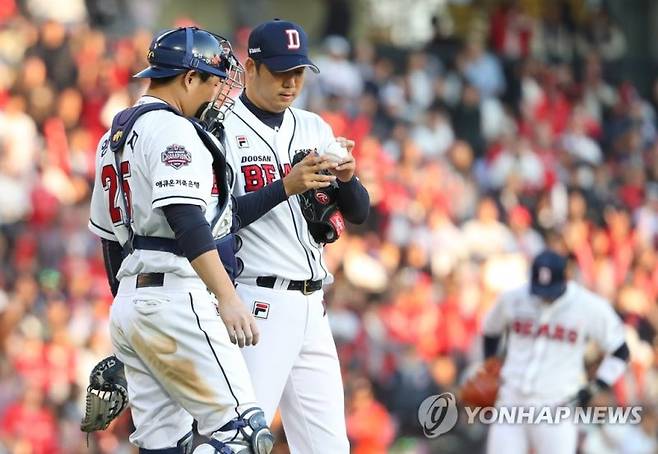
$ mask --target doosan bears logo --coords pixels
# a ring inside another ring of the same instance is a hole
[[[182,167],[190,164],[192,160],[191,154],[182,145],[172,144],[166,148],[166,150],[161,153],[161,160],[164,164],[172,167],[177,170]]]

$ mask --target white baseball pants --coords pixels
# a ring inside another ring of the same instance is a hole
[[[539,454],[575,454],[577,446],[578,427],[567,417],[556,424],[517,424],[495,423],[490,426],[487,441],[487,454],[496,454],[506,452],[522,454],[528,453]],[[526,407],[530,406],[541,407],[541,399],[520,395],[513,390],[502,387],[500,391],[497,406],[511,406],[518,405]],[[559,399],[552,402],[545,402],[544,405],[554,405]]]
[[[256,317],[261,336],[259,344],[242,350],[259,401],[269,425],[279,407],[291,454],[348,454],[350,450],[345,425],[343,384],[335,345],[323,304],[323,294],[321,290],[305,295],[298,291],[274,289],[249,285],[238,284],[236,291]],[[261,308],[254,313],[256,307]]]
[[[226,329],[217,312],[215,301],[199,278],[182,278],[167,272],[164,276],[164,285],[157,287],[136,288],[136,276],[122,277],[118,293],[111,308],[110,317],[111,338],[117,357],[124,362],[132,415],[136,429],[130,437],[130,441],[137,446],[148,449],[161,449],[175,446],[179,439],[191,430],[193,419],[197,420],[199,433],[208,436],[249,408],[257,406],[246,366],[238,347],[230,342]],[[225,442],[233,433],[221,433],[213,437]]]

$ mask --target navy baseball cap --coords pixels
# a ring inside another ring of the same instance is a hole
[[[531,293],[545,299],[554,300],[563,294],[566,289],[566,272],[567,262],[566,258],[550,250],[546,250],[536,256],[532,264],[531,275]]]
[[[264,63],[271,72],[283,72],[302,67],[310,67],[315,73],[319,73],[319,69],[308,57],[308,38],[302,27],[292,22],[275,19],[258,25],[251,31],[248,41],[248,56],[258,62]]]

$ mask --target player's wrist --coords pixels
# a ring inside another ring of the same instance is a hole
[[[216,298],[218,303],[221,304],[227,301],[229,301],[235,297],[235,288],[232,286],[229,288],[225,286],[219,286],[215,288],[209,288],[209,290]]]
[[[287,176],[282,179],[284,192],[286,197],[287,198],[294,194],[292,189],[290,180],[288,176]]]

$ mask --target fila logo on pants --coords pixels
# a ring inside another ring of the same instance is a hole
[[[253,313],[254,317],[263,319],[267,319],[269,314],[269,310],[270,306],[269,303],[255,301],[252,313]]]

